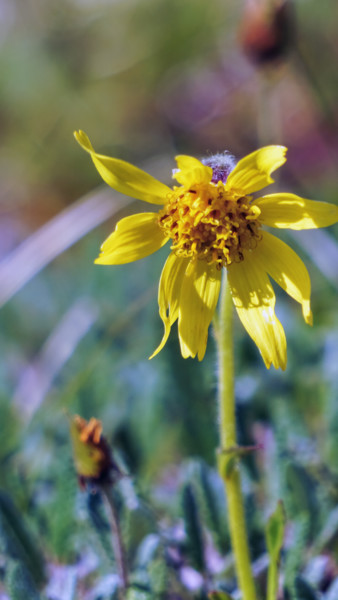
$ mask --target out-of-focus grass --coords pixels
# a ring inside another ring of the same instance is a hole
[[[27,569],[20,576],[33,587],[41,585],[41,571],[35,572],[25,558],[31,546],[49,568],[45,573],[45,597],[65,600],[72,597],[66,590],[74,586],[76,598],[109,598],[115,585],[104,578],[113,570],[110,540],[100,500],[78,490],[72,464],[66,412],[102,419],[105,434],[131,475],[119,490],[125,536],[136,581],[155,591],[184,598],[195,597],[200,579],[232,591],[234,584],[228,537],[224,523],[224,500],[215,469],[217,368],[212,335],[204,362],[182,360],[175,331],[158,358],[147,360],[163,335],[155,291],[167,250],[131,265],[110,268],[92,265],[100,244],[114,226],[113,210],[100,218],[98,202],[92,222],[81,232],[75,211],[72,248],[59,224],[56,251],[50,255],[51,238],[34,247],[36,254],[21,253],[19,263],[12,260],[20,243],[101,182],[92,164],[72,139],[72,129],[86,128],[98,150],[141,164],[147,160],[152,173],[169,183],[174,153],[188,151],[198,155],[228,149],[239,156],[262,144],[257,127],[261,74],[247,61],[238,46],[236,33],[242,6],[220,2],[151,0],[115,2],[21,2],[1,3],[0,24],[1,223],[0,252],[4,261],[23,272],[6,273],[18,282],[16,293],[0,311],[0,457],[1,479],[0,508],[0,569],[7,595],[17,573],[17,563]],[[298,307],[278,291],[278,313],[287,331],[289,361],[286,373],[266,371],[256,349],[236,320],[235,335],[239,432],[242,444],[262,444],[262,448],[243,460],[252,556],[264,565],[264,523],[281,497],[286,505],[288,524],[282,568],[286,585],[292,590],[300,574],[328,598],[336,571],[338,518],[337,513],[337,396],[338,332],[336,264],[330,243],[336,248],[337,228],[332,228],[321,240],[318,252],[309,233],[306,242],[284,237],[298,249],[310,267],[313,291],[314,329],[305,327]],[[298,20],[298,40],[306,67],[293,53],[283,67],[274,67],[268,102],[281,137],[272,141],[289,146],[289,160],[278,180],[283,189],[336,203],[337,128],[335,75],[330,67],[337,52],[332,5],[313,1],[295,4]],[[207,553],[207,576],[198,572]],[[312,578],[315,560],[322,565]],[[328,263],[324,276],[317,266]],[[322,54],[314,51],[315,43],[323,49]]]

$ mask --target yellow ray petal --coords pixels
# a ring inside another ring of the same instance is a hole
[[[101,155],[95,152],[91,143],[88,137],[83,131],[74,132],[75,138],[84,150],[90,154],[96,168],[104,181],[115,190],[124,194],[150,203],[163,205],[168,194],[172,192],[170,188],[142,170],[125,161]]]
[[[258,347],[267,368],[273,364],[275,368],[286,369],[286,343],[285,334],[282,326],[275,314],[275,295],[267,274],[255,263],[252,256],[247,254],[242,262],[232,264],[228,269],[228,279],[235,307],[242,323],[250,336]]]
[[[259,190],[275,181],[271,178],[271,173],[286,162],[285,154],[287,150],[284,146],[272,145],[259,149],[240,160],[227,178],[226,189],[234,189],[244,194],[249,194]]]
[[[125,264],[140,259],[153,253],[163,246],[168,240],[163,234],[162,230],[158,227],[158,215],[155,213],[140,213],[123,218],[117,223],[115,231],[105,240],[101,247],[101,252],[99,256],[95,261],[96,264],[110,265],[111,264]]]
[[[307,323],[312,325],[312,313],[310,307],[310,302],[311,284],[308,272],[303,262],[300,258],[289,246],[279,239],[267,232],[262,233],[263,238],[254,251],[254,261],[265,271],[294,299],[301,304],[304,318]]]
[[[217,269],[214,264],[209,265],[204,261],[198,260],[196,261],[191,261],[188,267],[184,278],[179,301],[179,309],[178,328],[181,351],[183,358],[198,356],[199,361],[203,359],[205,353],[209,326],[215,310],[219,296],[222,271]]]
[[[151,356],[150,359],[160,352],[164,346],[169,336],[171,327],[178,317],[179,299],[183,280],[185,272],[189,263],[189,259],[178,258],[173,251],[169,256],[163,268],[160,280],[158,293],[159,313],[164,325],[164,334],[160,344]]]
[[[259,221],[269,226],[279,228],[287,228],[296,230],[317,228],[329,226],[338,222],[338,206],[329,203],[309,200],[300,197],[290,193],[277,193],[264,196],[255,200],[254,204],[260,208],[261,212]]]
[[[188,187],[192,185],[205,183],[206,184],[210,182],[212,177],[212,168],[205,165],[195,158],[185,155],[180,155],[176,157],[178,169],[174,172],[173,177],[181,184]]]

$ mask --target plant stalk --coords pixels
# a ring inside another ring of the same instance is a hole
[[[231,540],[239,586],[243,600],[256,600],[256,591],[251,566],[244,512],[244,507],[240,479],[240,473],[236,458],[232,452],[237,446],[235,408],[234,377],[233,332],[233,304],[226,276],[224,274],[222,280],[219,323],[217,340],[218,346],[218,371],[219,385],[218,389],[219,411],[219,428],[220,438],[219,471],[224,482],[227,499],[229,526]],[[236,459],[230,463],[231,457]]]
[[[267,589],[267,600],[276,600],[278,593],[278,562],[270,557],[270,562],[268,570]]]
[[[127,561],[121,531],[118,512],[113,497],[111,488],[109,484],[101,484],[101,490],[106,501],[106,503],[109,509],[111,526],[113,535],[113,547],[120,583],[118,593],[119,600],[125,600],[129,582],[128,576]]]

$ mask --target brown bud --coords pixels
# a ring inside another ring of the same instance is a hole
[[[81,484],[84,485],[89,482],[94,483],[101,483],[105,481],[109,481],[113,471],[115,475],[121,476],[121,472],[116,464],[113,460],[110,448],[106,440],[102,435],[102,423],[93,417],[88,422],[80,416],[76,415],[70,419],[70,429],[75,467]]]
[[[294,17],[290,0],[247,0],[239,32],[239,37],[241,45],[245,53],[252,61],[261,65],[274,62],[283,58],[290,48],[294,37]]]

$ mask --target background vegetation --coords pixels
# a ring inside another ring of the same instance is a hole
[[[73,129],[84,128],[99,151],[131,161],[169,184],[176,152],[201,156],[227,149],[238,158],[268,142],[288,145],[288,162],[279,175],[279,186],[310,198],[337,203],[338,116],[337,43],[338,6],[327,0],[296,0],[293,4],[290,48],[286,57],[262,64],[248,55],[248,32],[258,25],[244,2],[180,0],[0,0],[0,189],[1,193],[0,250],[0,436],[0,599],[107,600],[114,597],[117,584],[107,517],[99,495],[79,489],[72,460],[67,413],[102,419],[105,435],[129,475],[116,490],[133,583],[128,598],[204,598],[212,589],[237,594],[227,532],[225,499],[215,468],[216,428],[216,357],[212,335],[204,362],[181,359],[175,332],[161,354],[149,363],[148,358],[162,336],[156,288],[166,250],[135,264],[111,268],[92,265],[100,245],[121,215],[140,210],[141,206],[103,187],[96,170],[72,138]],[[337,226],[325,232],[304,232],[286,237],[309,265],[313,287],[314,328],[303,323],[299,308],[278,289],[278,313],[287,331],[289,363],[286,372],[266,371],[255,347],[236,320],[237,401],[241,443],[261,446],[242,461],[252,555],[258,580],[263,584],[268,560],[263,527],[281,498],[288,516],[282,561],[282,586],[286,598],[335,600],[338,596],[338,404]]]

